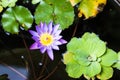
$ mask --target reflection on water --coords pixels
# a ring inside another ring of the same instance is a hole
[[[4,65],[0,65],[0,75],[4,74],[8,74],[8,78],[11,80],[27,80],[28,73],[24,67],[20,67],[10,66]]]

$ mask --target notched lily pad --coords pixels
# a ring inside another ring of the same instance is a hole
[[[61,0],[60,2],[57,0],[44,0],[43,2],[42,0],[36,9],[35,14],[35,21],[38,25],[40,22],[40,21],[48,23],[51,21],[52,21],[56,24],[60,24],[60,28],[63,29],[67,28],[73,23],[74,17],[74,12],[73,8],[70,3],[70,2],[65,0]]]
[[[28,30],[31,26],[33,22],[33,17],[29,10],[26,8],[22,6],[15,6],[17,7],[9,8],[4,12],[2,16],[2,21],[1,19],[3,27],[4,30],[13,34],[18,34],[19,30],[19,26],[23,27],[23,29]]]

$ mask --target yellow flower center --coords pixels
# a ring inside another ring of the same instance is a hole
[[[45,33],[41,35],[40,38],[40,43],[45,46],[51,45],[53,41],[53,36],[47,33]]]

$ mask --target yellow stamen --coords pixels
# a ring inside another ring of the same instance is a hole
[[[51,44],[52,44],[53,40],[53,36],[47,33],[45,33],[41,35],[40,38],[40,42],[42,45],[47,46]]]

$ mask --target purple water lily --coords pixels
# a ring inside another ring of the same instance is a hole
[[[62,30],[57,29],[59,28],[59,24],[55,25],[54,26],[52,22],[51,21],[48,25],[45,23],[40,23],[40,25],[36,26],[36,31],[30,30],[29,31],[32,35],[32,39],[36,41],[31,45],[30,49],[32,50],[36,49],[40,49],[41,53],[43,53],[47,52],[48,55],[51,59],[52,61],[54,59],[53,52],[52,48],[53,49],[55,50],[59,50],[58,44],[59,45],[61,45],[66,43],[68,42],[64,40],[60,34]]]

